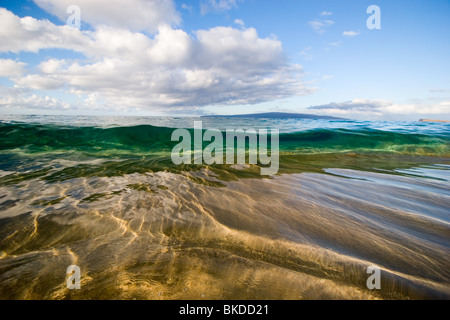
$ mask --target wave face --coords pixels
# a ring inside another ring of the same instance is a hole
[[[101,150],[109,149],[134,151],[138,149],[146,150],[150,152],[160,149],[168,148],[170,144],[171,133],[175,129],[146,125],[126,127],[103,128],[87,127],[67,127],[51,125],[7,124],[0,124],[0,134],[2,138],[2,143],[0,150],[4,150],[20,148],[33,152],[42,152],[72,150],[82,151],[95,153]]]
[[[281,135],[280,142],[282,145],[282,150],[314,153],[326,151],[333,151],[337,152],[348,151],[371,152],[402,153],[407,154],[448,155],[450,151],[450,145],[445,136],[433,136],[410,133],[401,133],[370,129],[365,129],[354,130],[344,129],[318,129]]]
[[[172,149],[175,143],[171,141],[171,135],[175,128],[161,127],[146,125],[107,128],[91,127],[75,127],[56,125],[13,123],[0,123],[0,134],[2,141],[1,150],[8,150],[20,148],[29,152],[44,152],[74,150],[81,152],[94,153],[108,150],[127,151],[131,154],[137,151],[150,154],[154,152],[167,151]],[[282,152],[314,153],[334,151],[339,152],[351,150],[356,151],[377,151],[416,154],[439,155],[448,155],[450,151],[450,126],[443,126],[442,131],[420,134],[414,132],[389,131],[370,128],[317,128],[287,133],[282,130],[279,138]],[[194,131],[190,130],[193,136]]]
[[[170,153],[175,143],[169,140],[175,127],[192,128],[192,119],[170,118],[127,119],[107,118],[29,118],[23,119],[6,119],[0,123],[0,299],[342,299],[450,299],[450,187],[450,125],[440,124],[358,122],[354,121],[239,119],[204,119],[204,128],[280,128],[280,174],[269,179],[261,179],[258,166],[241,167],[222,165],[172,165]],[[68,290],[66,286],[66,269],[71,264],[79,265],[82,275],[81,290]],[[381,290],[367,290],[367,268],[373,264],[381,268]]]

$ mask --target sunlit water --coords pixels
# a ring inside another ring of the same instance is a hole
[[[405,299],[450,298],[450,129],[448,124],[401,123],[283,119],[147,118],[4,116],[0,128],[0,298],[6,299]],[[220,166],[174,166],[170,160],[172,128],[193,128],[193,120],[202,121],[204,128],[228,129],[269,128],[280,129],[280,173],[272,178],[261,178],[258,166],[240,167]],[[69,290],[66,285],[66,270],[69,265],[78,265],[81,270],[81,290]],[[367,269],[371,264],[381,268],[381,290],[369,290],[366,285]]]

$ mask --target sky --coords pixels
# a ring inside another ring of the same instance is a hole
[[[444,0],[204,0],[185,1],[165,0],[47,0],[0,1],[0,114],[29,114],[190,116],[216,114],[242,114],[264,112],[288,112],[330,115],[363,120],[417,120],[423,118],[450,120],[450,1]],[[373,5],[379,7],[379,15],[368,8]]]

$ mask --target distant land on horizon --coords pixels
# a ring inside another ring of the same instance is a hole
[[[288,118],[301,119],[314,119],[337,120],[345,120],[344,118],[340,118],[331,116],[324,116],[309,114],[289,113],[273,112],[268,113],[257,113],[253,114],[231,115],[215,115],[201,116],[206,118],[209,117],[216,117],[247,118],[273,118],[284,119]]]

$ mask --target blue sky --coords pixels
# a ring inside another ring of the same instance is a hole
[[[421,1],[401,0],[380,1],[350,0],[337,1],[307,0],[229,0],[165,1],[141,0],[117,1],[118,7],[108,6],[108,1],[29,0],[25,1],[0,1],[0,30],[0,113],[67,114],[168,115],[227,114],[277,111],[326,114],[360,119],[415,120],[422,118],[450,119],[450,44],[448,40],[450,5],[448,0]],[[66,27],[67,8],[71,3],[79,6],[81,15],[81,30]],[[377,5],[381,12],[381,30],[369,30],[365,24],[370,15],[366,11],[370,5]]]

